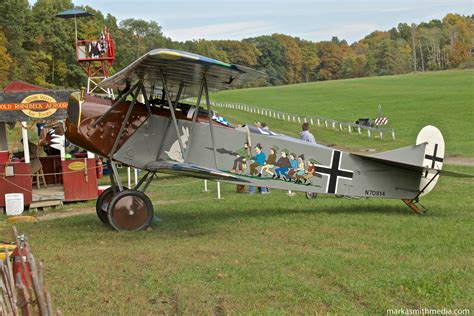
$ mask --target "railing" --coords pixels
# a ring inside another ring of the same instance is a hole
[[[369,138],[378,136],[381,140],[388,138],[385,136],[391,137],[394,141],[396,138],[395,129],[391,128],[383,128],[360,125],[350,122],[339,121],[319,116],[308,116],[277,111],[272,109],[241,104],[211,101],[211,105],[215,107],[225,108],[234,110],[238,110],[268,117],[279,120],[297,123],[302,123],[307,122],[311,125],[332,129],[336,131],[348,132],[350,134],[357,134],[362,135],[366,134]],[[186,99],[186,101],[196,105],[197,100],[194,98]]]
[[[77,61],[89,61],[102,60],[113,61],[115,56],[114,55],[114,44],[113,40],[78,40],[76,44],[76,57]]]

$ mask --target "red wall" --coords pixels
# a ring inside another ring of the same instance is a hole
[[[30,165],[26,163],[22,162],[8,164],[9,166],[13,166],[15,175],[11,177],[5,177],[5,165],[3,164],[0,165],[0,207],[5,207],[5,194],[10,193],[24,193],[24,205],[30,205],[32,200],[32,181]],[[28,176],[23,176],[20,174],[25,174]]]
[[[72,201],[93,199],[97,198],[98,193],[96,169],[96,159],[92,158],[93,159],[83,158],[85,159],[78,158],[80,159],[74,159],[62,161],[63,180],[65,196],[65,201]],[[76,171],[70,169],[70,165],[76,166],[81,163],[84,164],[85,160],[87,163],[87,177],[84,169]]]

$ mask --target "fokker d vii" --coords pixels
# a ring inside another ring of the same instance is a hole
[[[73,92],[70,98],[66,123],[66,135],[69,140],[79,146],[108,159],[112,168],[112,186],[101,194],[97,201],[97,213],[99,218],[117,230],[137,231],[147,228],[153,220],[153,207],[151,201],[144,193],[157,172],[174,174],[246,185],[307,192],[308,197],[318,194],[333,194],[354,197],[370,197],[392,199],[400,199],[417,213],[423,213],[423,207],[417,203],[419,197],[432,191],[441,173],[453,176],[468,176],[441,170],[444,157],[444,141],[439,129],[428,125],[419,132],[415,145],[369,156],[348,153],[321,145],[309,143],[270,131],[247,125],[233,126],[213,113],[210,106],[209,92],[240,86],[248,82],[264,77],[264,73],[242,66],[229,64],[187,52],[165,49],[154,49],[99,85],[105,89],[117,89],[121,92],[114,101]],[[128,189],[121,184],[116,167],[116,162],[147,171],[135,187]],[[195,106],[183,102],[190,97],[198,98]],[[203,98],[207,108],[200,106]]]

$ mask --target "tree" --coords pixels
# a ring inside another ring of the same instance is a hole
[[[28,72],[28,68],[24,67],[29,64],[27,60],[28,56],[23,46],[27,34],[25,30],[27,23],[28,23],[31,10],[29,6],[28,0],[10,0],[6,1],[0,1],[0,26],[6,38],[6,48],[8,52],[13,59],[13,62],[10,66],[10,79],[21,78],[25,76]]]
[[[302,40],[298,43],[301,50],[302,58],[302,63],[300,79],[301,77],[305,83],[316,79],[316,73],[317,67],[320,62],[317,53],[317,48],[315,43],[308,41]]]
[[[250,67],[255,67],[257,63],[257,59],[260,53],[256,47],[254,43],[247,42],[243,41],[229,40],[221,40],[217,41],[212,41],[216,49],[221,50],[225,52],[228,58],[231,63],[244,65]]]
[[[317,68],[317,76],[318,80],[326,80],[337,79],[341,77],[341,73],[343,60],[343,52],[341,48],[333,41],[325,41],[316,43],[318,57],[320,62]]]
[[[450,46],[449,55],[450,63],[455,67],[469,58],[471,54],[470,51],[471,51],[473,34],[473,24],[472,20],[463,17],[459,15],[450,13],[443,20],[443,24],[448,30],[449,34]]]
[[[272,37],[278,41],[283,49],[283,56],[285,72],[283,75],[284,79],[284,83],[291,84],[301,82],[301,78],[300,77],[303,64],[303,58],[300,47],[298,45],[295,39],[290,36],[281,34],[273,34]]]
[[[256,68],[265,72],[269,76],[268,81],[271,85],[279,85],[285,83],[284,73],[285,75],[285,63],[284,56],[285,58],[284,48],[281,43],[275,38],[271,36],[266,35],[253,38],[245,39],[243,41],[254,44],[260,53],[260,54],[257,58]]]
[[[7,47],[8,45],[5,34],[4,33],[2,29],[0,29],[0,60],[2,61],[0,64],[0,87],[2,87],[8,82],[8,78],[10,71],[10,69],[13,63],[13,59],[12,58],[7,51]]]

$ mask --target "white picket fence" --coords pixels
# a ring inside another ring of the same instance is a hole
[[[382,140],[389,138],[396,140],[395,129],[391,128],[387,128],[363,126],[350,122],[339,121],[319,116],[304,116],[302,115],[276,111],[272,109],[241,104],[210,101],[213,107],[217,107],[243,111],[244,112],[253,113],[279,120],[297,123],[301,123],[308,122],[310,125],[322,127],[352,134],[367,135],[368,138],[378,136]],[[198,101],[195,99],[186,99],[190,103],[194,104]]]

